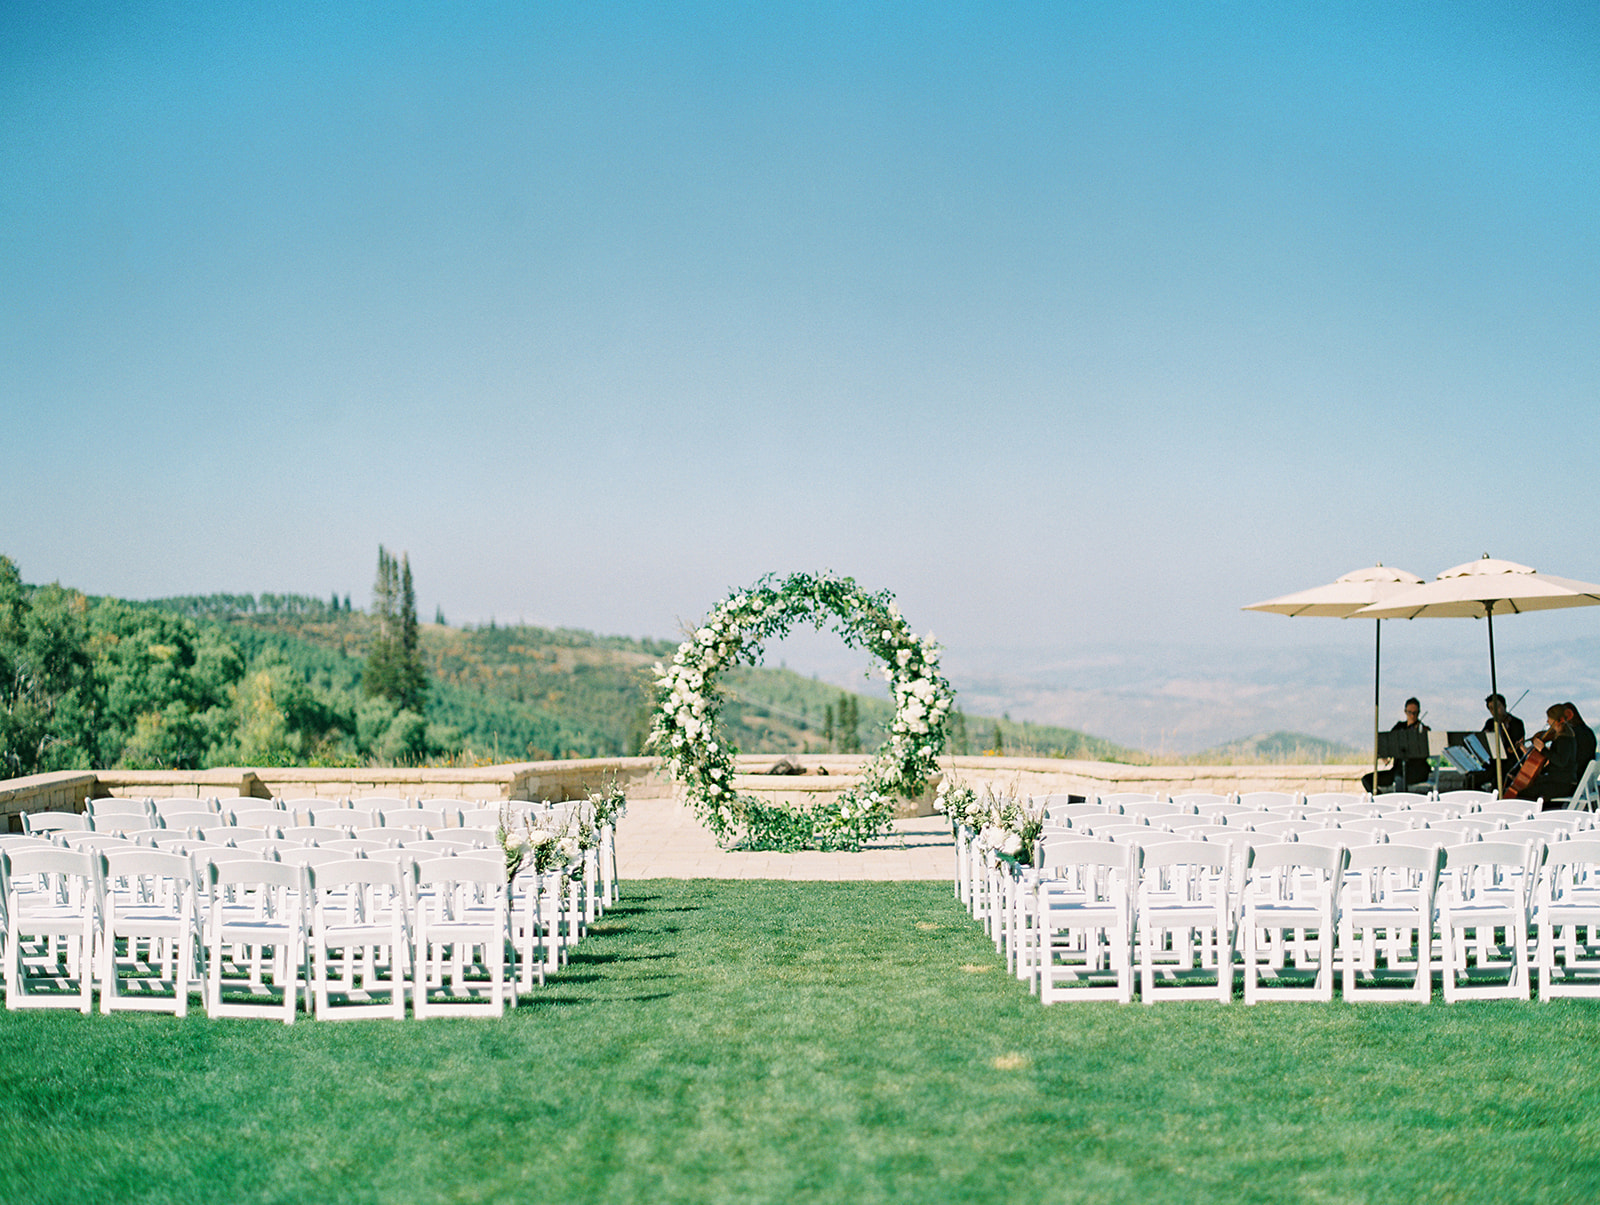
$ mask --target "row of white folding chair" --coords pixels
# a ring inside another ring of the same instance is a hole
[[[1250,847],[1251,883],[1237,903],[1248,1000],[1303,997],[1305,988],[1268,986],[1266,973],[1280,974],[1286,957],[1313,970],[1312,992],[1318,998],[1331,998],[1333,976],[1341,969],[1346,997],[1426,1000],[1431,996],[1432,972],[1442,970],[1446,1001],[1493,994],[1527,998],[1531,960],[1538,957],[1542,993],[1600,995],[1600,975],[1582,983],[1564,983],[1555,976],[1600,971],[1600,941],[1587,926],[1600,923],[1600,838],[1580,837],[1548,849],[1566,877],[1536,874],[1547,849],[1535,834],[1526,839],[1442,846],[1437,843],[1343,847],[1336,841]],[[1232,976],[1215,972],[1232,951],[1223,941],[1228,860],[1219,847],[1181,841],[1142,845],[1088,840],[1046,845],[1045,858],[1098,846],[1066,885],[1051,880],[1049,864],[1038,884],[1038,913],[1029,936],[1040,944],[1032,966],[1046,1000],[1060,997],[1057,979],[1114,969],[1115,983],[1092,994],[1131,998],[1131,961],[1118,959],[1118,926],[1100,924],[1094,939],[1061,946],[1048,910],[1069,900],[1079,919],[1117,920],[1103,892],[1084,904],[1086,868],[1102,876],[1120,859],[1149,868],[1205,867],[1211,876],[1210,895],[1197,900],[1191,890],[1199,879],[1184,878],[1191,893],[1179,900],[1152,898],[1148,872],[1139,879],[1139,904],[1125,921],[1130,942],[1136,932],[1146,1000],[1192,990],[1160,987],[1154,978],[1162,955],[1193,967],[1193,937],[1199,932],[1202,970],[1209,966],[1214,982],[1198,991],[1231,997]],[[1439,913],[1439,959],[1432,958],[1434,902],[1441,867],[1445,872]],[[1504,977],[1504,983],[1473,985],[1472,973],[1483,969]],[[1163,935],[1182,930],[1181,943],[1163,947]],[[1543,912],[1531,905],[1536,878]],[[1307,929],[1318,934],[1314,953],[1306,944]],[[1334,956],[1334,924],[1338,925],[1340,958]],[[1387,979],[1411,977],[1398,987],[1379,978]],[[1496,927],[1508,935],[1502,943],[1493,939]]]
[[[377,917],[390,927],[366,944],[394,951],[414,949],[413,1007],[419,1017],[450,1010],[499,1014],[505,1000],[504,947],[513,935],[500,853],[471,853],[452,859],[396,857],[357,862],[331,851],[299,850],[300,860],[282,863],[220,849],[199,864],[182,855],[129,845],[93,853],[29,840],[7,843],[5,884],[6,932],[8,1008],[62,1005],[63,994],[29,992],[29,979],[77,977],[80,987],[67,1002],[88,1012],[98,935],[102,1010],[130,1007],[186,1012],[189,979],[197,954],[201,911],[207,918],[206,1004],[212,1015],[270,1015],[293,1021],[297,985],[309,995],[315,983],[317,1015],[403,1015],[405,991],[402,968],[392,967],[385,994],[376,969],[388,964],[367,954],[361,986],[356,989],[350,945],[355,922],[371,927]],[[262,995],[272,973],[279,1000],[270,1005],[222,1000],[224,950],[234,944],[247,949],[237,961],[250,992]],[[442,1003],[437,996],[476,993],[462,979],[469,947],[481,948],[491,984],[484,998],[461,1005]],[[552,901],[528,900],[516,937],[525,964],[537,961],[541,983],[544,963],[533,946],[542,939],[536,910]],[[342,905],[345,927],[321,934],[315,960],[309,953],[314,908]],[[163,981],[172,994],[123,993],[121,972],[131,965],[140,978]],[[138,953],[138,944],[164,943],[165,976],[156,973]],[[75,890],[27,890],[25,883],[41,876],[77,880]],[[337,1004],[329,996],[328,967],[338,961],[347,1000]],[[387,903],[371,896],[372,886],[412,879],[416,889],[393,891]],[[47,937],[48,949],[23,960],[21,937]],[[108,882],[155,883],[165,879],[165,892],[141,886],[108,890]],[[416,915],[416,944],[396,941]],[[348,889],[356,881],[369,885],[357,899]],[[261,955],[263,947],[275,948],[271,969]],[[319,868],[329,890],[316,887]],[[497,894],[482,888],[498,881]]]

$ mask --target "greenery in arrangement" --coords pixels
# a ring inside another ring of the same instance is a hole
[[[581,808],[552,813],[518,809],[509,803],[502,807],[497,828],[497,838],[505,857],[508,881],[525,869],[542,874],[559,870],[570,875],[578,869],[580,855],[597,847],[607,827],[613,828],[626,812],[627,802],[623,788],[613,779],[602,789],[590,792]]]
[[[563,970],[499,1021],[280,1023],[134,1014],[0,1013],[0,1199],[22,1205],[92,1202],[494,1202],[550,1199],[617,1202],[1048,1202],[1518,1201],[1585,1202],[1600,1198],[1600,1080],[1590,1072],[1600,1037],[1600,1005],[1590,1002],[1435,1004],[1038,1005],[942,883],[783,883],[692,880],[631,882]]]
[[[935,810],[948,816],[953,830],[964,828],[976,833],[978,846],[1000,857],[1027,865],[1033,863],[1036,844],[1043,833],[1046,805],[1031,796],[1020,796],[1012,789],[1003,789],[997,794],[990,784],[985,784],[982,795],[950,774],[941,781],[935,799]]]
[[[649,747],[663,758],[704,823],[724,845],[736,840],[753,849],[852,849],[887,830],[897,797],[918,795],[936,771],[954,695],[937,666],[940,650],[932,638],[914,635],[888,591],[868,592],[846,577],[797,573],[779,580],[770,575],[718,604],[674,654],[670,666],[657,666],[657,697]],[[740,797],[733,785],[735,749],[719,731],[718,675],[738,660],[758,661],[765,642],[783,635],[799,622],[831,626],[849,647],[867,649],[881,664],[897,709],[886,740],[858,783],[831,802],[807,810]]]

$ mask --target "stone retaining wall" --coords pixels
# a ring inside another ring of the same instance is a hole
[[[349,796],[376,795],[453,798],[491,802],[515,799],[558,801],[582,797],[616,778],[633,798],[669,797],[672,787],[653,758],[612,758],[513,763],[458,769],[256,767],[184,771],[136,770],[67,771],[0,781],[0,831],[20,831],[22,812],[65,810],[82,811],[86,799],[103,796],[136,797],[194,797],[227,796],[340,799]]]
[[[82,811],[86,799],[99,796],[230,796],[333,799],[364,795],[458,798],[491,802],[513,799],[576,799],[616,778],[633,798],[670,798],[675,791],[655,758],[612,758],[513,763],[464,769],[226,768],[192,771],[121,770],[67,771],[0,781],[0,830],[20,831],[23,811]],[[1033,795],[1133,791],[1169,794],[1185,791],[1223,793],[1262,790],[1359,791],[1362,766],[1140,766],[1049,758],[955,757],[940,759],[942,768],[970,785]],[[737,762],[736,789],[768,799],[803,804],[818,802],[851,785],[870,757],[851,755],[787,755],[812,773],[790,776],[768,775],[781,755],[742,755]],[[901,815],[930,815],[932,792],[901,806]]]

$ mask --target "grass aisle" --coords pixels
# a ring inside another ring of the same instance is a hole
[[[1021,1201],[1600,1200],[1600,1004],[1163,1006],[1057,1005],[1044,1010],[1010,977],[942,883],[636,882],[560,976],[502,1022],[280,1023],[132,1015],[0,1014],[0,1202],[38,1201]]]

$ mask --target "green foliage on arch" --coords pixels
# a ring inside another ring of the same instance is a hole
[[[853,849],[888,830],[897,797],[918,795],[936,771],[954,701],[954,690],[936,668],[940,651],[933,638],[914,635],[887,591],[869,592],[847,577],[796,573],[779,581],[770,575],[721,602],[677,650],[670,666],[657,666],[656,705],[649,746],[662,757],[701,818],[724,846],[737,841],[752,849]],[[765,642],[782,636],[800,622],[833,629],[849,647],[867,650],[880,661],[897,709],[890,733],[858,784],[831,803],[807,810],[769,804],[736,794],[733,784],[735,749],[719,736],[717,676],[731,664],[758,662]]]

